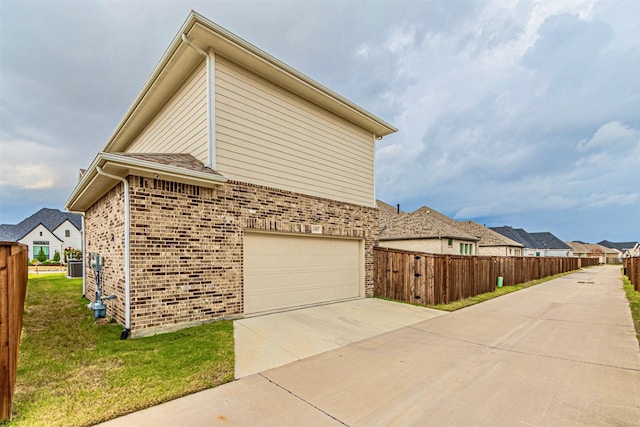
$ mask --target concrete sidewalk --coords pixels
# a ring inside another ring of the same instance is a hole
[[[111,421],[104,426],[200,426],[221,425],[244,426],[345,426],[429,425],[478,426],[636,426],[640,417],[640,353],[627,302],[621,287],[619,268],[603,266],[589,269],[443,316],[357,342],[293,363]]]

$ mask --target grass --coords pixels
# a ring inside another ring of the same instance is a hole
[[[636,334],[637,339],[640,346],[640,292],[634,290],[634,287],[626,276],[623,276],[623,287],[625,291],[629,303],[634,325],[635,326]]]
[[[448,304],[428,305],[427,307],[450,312],[458,310],[462,308],[477,304],[503,295],[517,291],[551,280],[573,273],[574,272],[567,272],[523,283],[510,286],[505,286],[498,288],[494,291],[482,294],[462,300],[454,301]]]
[[[16,390],[14,398],[12,426],[83,426],[90,425],[234,380],[233,326],[231,321],[219,321],[171,333],[144,338],[119,340],[122,327],[113,323],[99,325],[93,322],[93,313],[86,308],[87,300],[81,296],[81,279],[66,279],[63,274],[29,276],[21,342]]]

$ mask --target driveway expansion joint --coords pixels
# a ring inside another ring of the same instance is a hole
[[[407,327],[420,332],[434,335],[456,341],[474,345],[489,349],[502,351],[512,353],[557,360],[561,360],[610,368],[636,372],[640,372],[640,368],[633,368],[613,365],[589,361],[568,358],[534,353],[510,349],[500,347],[471,341],[453,337],[431,331],[429,331],[411,326]]]
[[[292,391],[274,381],[268,377],[263,373],[256,374],[262,377],[268,381],[268,382],[285,391],[297,399],[301,401],[324,414],[344,426],[349,427],[349,425],[345,423],[331,414],[322,409],[310,402],[306,400]]]

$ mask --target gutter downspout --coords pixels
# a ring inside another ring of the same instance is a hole
[[[124,249],[125,261],[125,330],[122,330],[121,339],[126,339],[129,335],[131,326],[130,323],[130,315],[131,309],[130,304],[131,300],[130,295],[130,208],[129,183],[127,179],[104,172],[99,165],[95,167],[98,174],[120,181],[124,184],[124,192],[125,228],[124,232],[125,236],[125,245]]]
[[[199,48],[189,41],[186,35],[182,33],[182,40],[189,46],[205,57],[206,61],[206,73],[207,95],[207,111],[208,143],[208,163],[206,166],[214,170],[216,169],[216,152],[215,129],[214,104],[215,100],[214,83],[214,75],[215,71],[212,65],[213,61],[213,54],[206,52]]]

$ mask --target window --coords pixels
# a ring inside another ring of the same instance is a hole
[[[540,257],[540,252],[536,252],[536,256],[535,254],[536,257]]]
[[[65,237],[68,238],[70,237],[70,230],[65,230]]]
[[[461,255],[464,254],[464,244],[462,243],[459,244],[460,252]]]
[[[448,245],[449,247],[453,247],[453,241],[452,239],[448,239]]]
[[[43,236],[43,234],[41,230],[39,233],[39,236]]]
[[[42,249],[43,252],[47,259],[50,259],[49,254],[49,242],[47,241],[34,241],[33,244],[33,258],[37,258],[39,254],[41,249]]]

